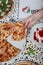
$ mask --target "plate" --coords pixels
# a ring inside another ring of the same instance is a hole
[[[23,39],[19,41],[13,41],[12,38],[12,33],[6,40],[12,45],[17,48],[22,50],[22,47],[26,45],[26,37]]]
[[[43,48],[43,43],[35,41],[34,38],[34,32],[35,32],[37,28],[42,29],[43,29],[43,23],[38,23],[36,24],[31,28],[29,36],[30,36],[31,42],[35,44],[39,47]],[[37,35],[37,37],[38,37],[38,36]]]

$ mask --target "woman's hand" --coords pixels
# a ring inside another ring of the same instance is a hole
[[[23,19],[22,21],[25,25],[25,27],[30,28],[31,26],[35,24],[36,20],[34,16],[33,15],[29,17]]]
[[[38,12],[30,16],[28,16],[28,17],[23,19],[22,21],[25,25],[25,27],[29,28],[33,25],[39,20],[41,20],[39,19],[43,17],[43,9]]]

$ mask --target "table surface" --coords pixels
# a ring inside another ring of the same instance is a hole
[[[31,38],[27,35],[27,43],[26,47],[19,57],[14,60],[14,61],[18,62],[16,61],[24,60],[28,60],[36,62],[40,64],[42,64],[43,62],[43,48],[40,48],[35,45],[36,44],[30,43],[32,42],[28,40]],[[5,19],[1,20],[0,22],[1,22],[5,21],[3,22],[8,21],[13,21],[13,19],[17,19],[18,17],[17,18],[18,12],[17,14],[18,8],[19,7],[16,7],[16,8],[12,14]],[[28,47],[29,49],[29,47],[33,50],[35,50],[35,52],[34,53],[36,54],[31,54],[33,53],[29,54],[26,54],[28,50],[29,51]],[[16,0],[17,5],[18,5],[18,0]],[[40,20],[43,21],[43,19]],[[16,16],[16,17],[15,18],[15,16]]]

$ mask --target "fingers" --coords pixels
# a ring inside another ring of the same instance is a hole
[[[27,27],[28,28],[32,27],[31,23],[33,22],[30,22]]]
[[[31,17],[24,18],[22,21],[24,24],[26,28],[28,28],[32,27],[32,24],[33,26],[36,22],[36,18],[35,20],[34,16],[29,16]]]
[[[25,24],[25,27],[28,27],[30,21],[28,20],[30,19],[28,19]]]
[[[27,28],[29,28],[33,26],[36,22],[36,20],[32,21],[29,23]]]
[[[26,18],[24,18],[23,20],[22,18],[22,23],[25,24],[26,20]]]
[[[25,19],[23,20],[23,24],[24,24],[26,28],[30,28],[30,26],[31,24],[29,19]]]
[[[25,17],[27,18],[22,19],[22,23],[25,24],[29,17]]]
[[[32,17],[29,17],[26,22],[25,25],[25,27],[29,27],[27,26],[31,25],[32,20],[33,21]]]

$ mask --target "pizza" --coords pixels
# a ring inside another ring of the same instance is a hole
[[[16,24],[15,22],[15,27],[12,37],[13,40],[22,40],[26,35],[27,30],[23,24],[18,22]]]
[[[36,64],[31,62],[25,61],[27,62],[23,62],[15,64],[13,65],[38,65]]]
[[[1,28],[0,29],[0,62],[5,62],[13,58],[19,54],[21,50],[17,48],[12,46],[9,42],[6,41],[6,38],[13,33],[13,31],[15,24],[10,22],[6,22],[8,23],[4,23],[0,24]],[[11,31],[12,31],[12,32],[11,33]]]
[[[1,39],[1,40],[5,40],[11,33],[7,31],[5,31],[1,29],[0,35]]]
[[[7,14],[8,16],[8,14],[12,9],[14,5],[14,4],[13,0],[0,0],[0,19],[4,18]]]
[[[4,22],[6,23],[2,23],[1,26],[1,39],[5,39],[10,35],[13,33],[14,25],[15,27],[14,23],[8,22]]]
[[[0,62],[4,62],[8,61],[13,58],[19,54],[21,50],[11,45],[6,39],[8,37],[12,34],[13,34],[12,37],[13,40],[21,40],[25,37],[27,29],[25,27],[22,23],[17,23],[19,22],[14,23],[10,22],[4,22],[6,23],[1,23],[0,26]]]
[[[15,26],[14,23],[10,22],[4,22],[6,23],[2,23],[1,28],[6,31],[9,31]]]
[[[1,41],[0,50],[0,62],[4,62],[9,60],[13,58],[14,57],[19,54],[20,50],[20,49],[17,48],[12,46],[13,45],[10,45],[6,40],[2,40],[4,41]]]

